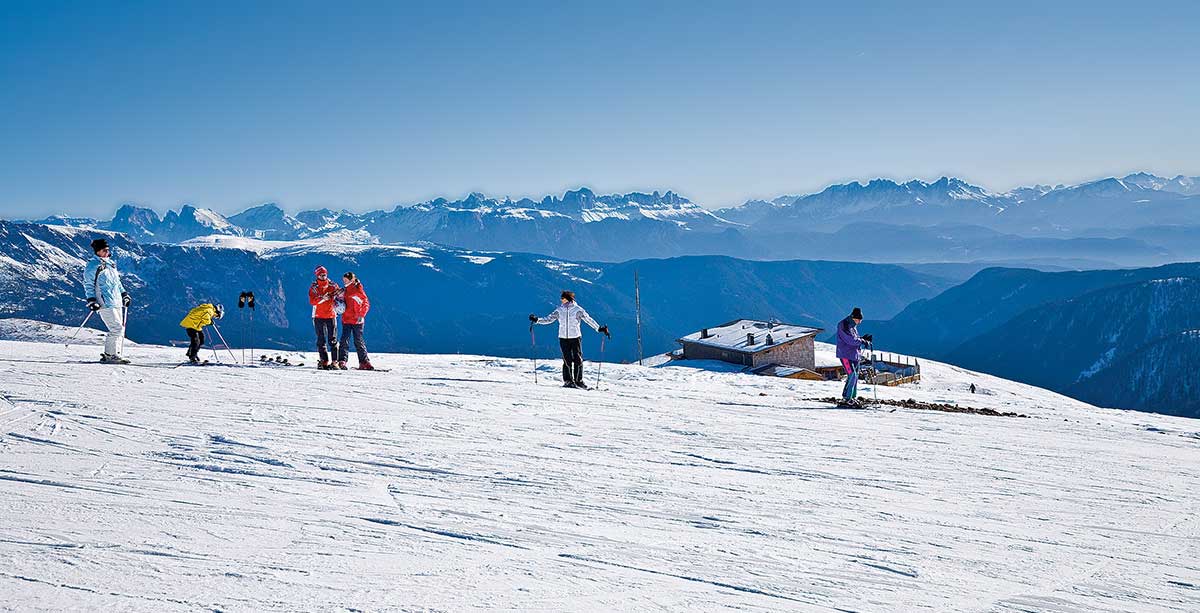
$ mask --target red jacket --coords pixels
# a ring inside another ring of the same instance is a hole
[[[336,317],[334,309],[334,301],[336,296],[341,290],[337,284],[327,280],[323,282],[319,280],[313,282],[310,287],[309,294],[310,304],[313,305],[313,313],[311,317],[321,319],[332,319]]]
[[[361,282],[357,281],[353,281],[344,288],[343,293],[345,308],[342,318],[343,323],[354,324],[362,323],[370,307],[370,304]]]

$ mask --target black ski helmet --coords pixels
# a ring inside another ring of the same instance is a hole
[[[95,254],[102,250],[109,248],[107,241],[103,238],[98,238],[91,241],[91,246]]]
[[[215,310],[214,319],[219,319],[223,318],[224,312],[224,307],[219,304],[215,305]]]

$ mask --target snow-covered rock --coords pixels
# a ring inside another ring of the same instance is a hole
[[[1200,428],[1191,420],[1099,409],[1038,389],[926,361],[920,387],[879,388],[880,397],[959,403],[1025,413],[1030,418],[1005,418],[911,410],[841,410],[814,399],[836,394],[839,384],[774,379],[672,366],[653,368],[605,364],[599,391],[566,390],[556,385],[558,363],[541,362],[536,386],[529,360],[457,355],[374,355],[373,362],[391,372],[316,372],[309,367],[221,366],[176,368],[182,348],[131,347],[134,367],[85,363],[93,349],[0,341],[0,459],[0,607],[24,610],[556,610],[1189,611],[1200,607],[1197,555]]]

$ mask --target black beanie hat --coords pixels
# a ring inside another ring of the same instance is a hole
[[[106,240],[102,238],[98,238],[91,241],[91,246],[94,253],[98,253],[101,250],[108,248],[109,246]]]
[[[864,319],[861,311],[859,307],[854,307],[850,316],[853,319],[861,320]]]

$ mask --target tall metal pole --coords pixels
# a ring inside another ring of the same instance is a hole
[[[239,296],[239,312],[241,320],[241,344],[242,362],[247,364],[246,357],[247,334],[246,321],[246,314],[243,308],[243,299]]]
[[[643,355],[642,334],[641,317],[640,294],[640,280],[638,271],[635,269],[635,297],[637,346],[638,360],[639,365],[643,365]]]

